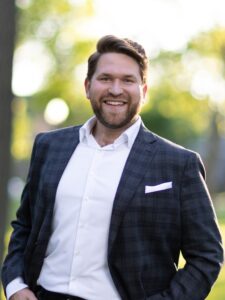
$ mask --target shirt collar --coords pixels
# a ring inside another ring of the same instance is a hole
[[[86,121],[82,127],[80,128],[79,133],[79,138],[80,142],[84,142],[85,139],[89,138],[90,134],[91,136],[92,129],[96,121],[96,117],[94,116],[92,117]]]
[[[126,144],[128,148],[131,148],[139,131],[140,127],[140,126],[142,123],[141,117],[139,116],[135,123],[125,130],[113,143],[115,146],[124,143]],[[92,134],[92,129],[96,121],[96,117],[94,116],[93,116],[85,122],[83,126],[80,128],[79,133],[79,138],[80,142],[83,142],[88,140]]]

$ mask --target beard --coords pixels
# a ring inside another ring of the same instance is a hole
[[[140,104],[130,104],[132,100],[128,99],[127,100],[127,110],[125,111],[120,115],[120,113],[111,113],[111,115],[110,116],[108,112],[105,112],[102,104],[104,100],[102,98],[99,103],[99,104],[95,101],[91,101],[92,108],[95,115],[99,122],[106,127],[110,129],[120,129],[125,127],[129,127],[133,122],[133,121],[137,119],[135,118],[140,111]],[[117,100],[116,98],[112,100]]]

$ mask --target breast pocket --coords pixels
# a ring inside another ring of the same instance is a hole
[[[174,193],[173,189],[161,190],[149,193],[145,193],[143,188],[142,191],[138,191],[135,196],[132,200],[129,206],[125,215],[125,221],[129,226],[133,227],[146,228],[151,235],[157,234],[164,236],[170,235],[178,232],[180,227],[180,207],[179,200]]]

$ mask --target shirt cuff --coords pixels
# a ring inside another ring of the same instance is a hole
[[[21,277],[17,277],[17,278],[10,282],[6,287],[6,294],[7,300],[9,300],[10,297],[18,291],[28,287],[28,285],[24,283],[23,278]]]

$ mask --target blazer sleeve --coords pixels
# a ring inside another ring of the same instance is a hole
[[[223,252],[221,236],[219,231],[216,217],[212,203],[205,182],[205,174],[203,165],[199,156],[193,152],[189,158],[184,169],[182,179],[180,190],[181,220],[182,233],[181,234],[181,252],[186,261],[184,268],[179,270],[171,280],[169,288],[161,293],[150,296],[146,300],[204,300],[209,293],[212,286],[218,275],[223,263]]]
[[[26,182],[21,198],[21,203],[16,215],[16,220],[11,223],[13,230],[10,240],[8,249],[8,253],[4,261],[2,268],[1,276],[4,289],[6,289],[6,286],[13,280],[18,277],[24,278],[24,254],[27,244],[31,230],[32,224],[32,207],[30,194],[31,190],[31,179],[38,172],[35,169],[34,163],[36,155],[38,135],[34,143],[31,157],[31,161],[27,178]]]

